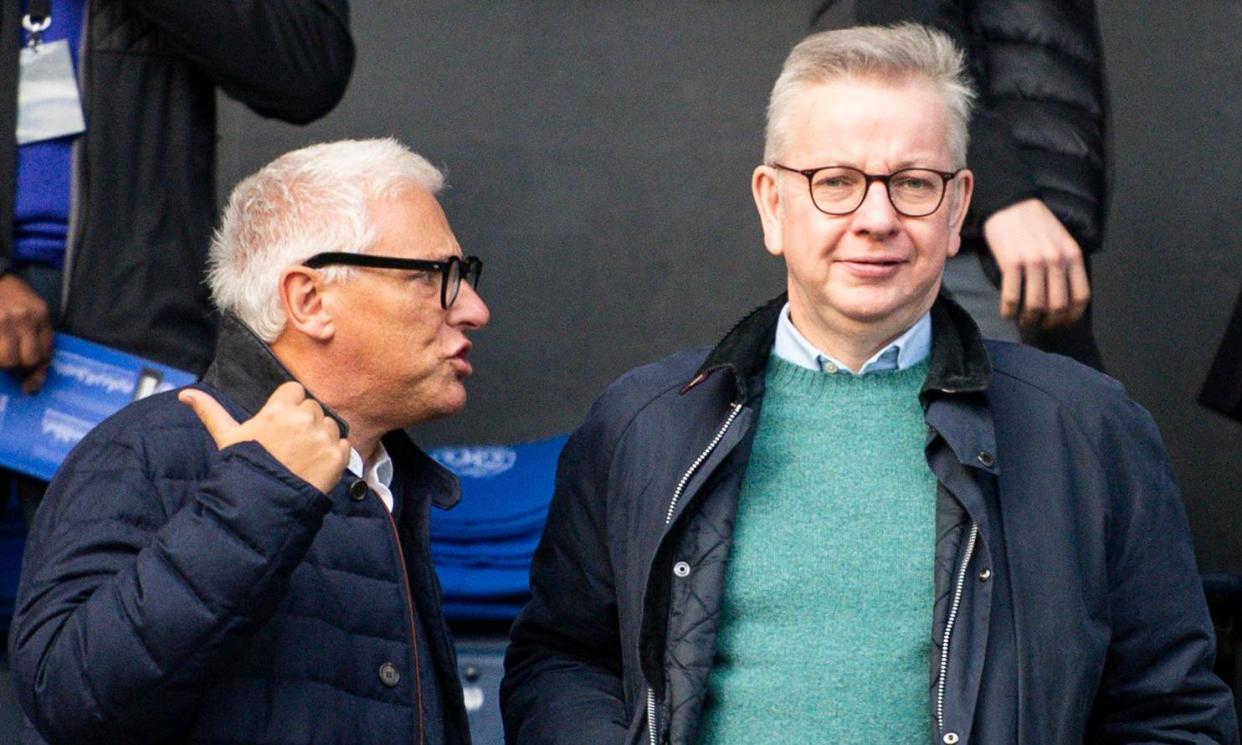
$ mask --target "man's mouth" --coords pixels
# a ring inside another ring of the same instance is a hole
[[[468,341],[447,359],[459,377],[468,377],[472,372],[472,366],[468,359],[468,356],[472,346]]]
[[[900,266],[906,263],[904,259],[893,257],[881,257],[859,257],[839,260],[838,262],[854,274],[861,277],[884,278],[893,275]]]

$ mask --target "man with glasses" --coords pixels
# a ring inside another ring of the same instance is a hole
[[[788,291],[742,319],[714,348],[677,355],[627,374],[602,396],[563,452],[547,526],[532,566],[532,599],[514,625],[500,698],[509,743],[903,743],[1238,742],[1230,691],[1212,672],[1212,629],[1199,584],[1185,517],[1153,422],[1111,380],[1070,360],[1005,342],[984,342],[969,315],[939,290],[945,261],[957,252],[974,182],[965,160],[971,94],[959,52],[942,33],[906,25],[856,28],[810,36],[793,49],[770,97],[765,159],[751,177],[767,250],[785,261]]]
[[[443,177],[429,162],[390,139],[319,144],[280,157],[235,187],[211,250],[210,286],[224,319],[215,360],[201,385],[135,402],[89,434],[63,464],[31,529],[11,638],[14,683],[30,727],[27,742],[382,742],[467,743],[468,729],[451,643],[443,621],[427,538],[430,507],[450,508],[460,495],[456,479],[417,448],[402,429],[462,410],[471,369],[469,333],[486,325],[489,310],[475,290],[482,262],[463,255],[436,197]]]

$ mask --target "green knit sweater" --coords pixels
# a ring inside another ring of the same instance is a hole
[[[927,361],[901,371],[858,376],[810,371],[773,356],[750,460],[740,493],[732,548],[726,573],[717,648],[698,738],[700,744],[925,743],[931,730],[929,678],[930,630],[932,614],[936,482],[924,459],[926,426],[917,396],[928,372]]]

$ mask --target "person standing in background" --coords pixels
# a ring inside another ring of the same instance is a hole
[[[962,234],[962,251],[945,266],[945,285],[977,321],[985,337],[1027,342],[1046,351],[1064,354],[1101,370],[1104,366],[1090,325],[1090,257],[1103,245],[1108,191],[1108,106],[1098,16],[1094,0],[825,0],[811,23],[815,31],[864,24],[920,23],[946,32],[965,53],[980,98],[971,124],[969,162],[977,177],[977,188]]]
[[[11,0],[0,6],[0,128],[12,138],[0,150],[0,345],[0,368],[18,376],[28,394],[41,388],[52,357],[52,330],[63,331],[200,375],[212,358],[216,321],[202,277],[215,214],[216,90],[221,90],[261,115],[303,125],[328,113],[343,96],[355,62],[346,0],[214,0],[205,4],[165,0]],[[42,491],[42,482],[19,481],[27,522]]]

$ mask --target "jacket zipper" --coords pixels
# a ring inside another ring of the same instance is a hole
[[[959,610],[967,571],[977,540],[979,529],[977,523],[972,523],[964,558],[958,573],[953,596],[943,637],[939,668],[939,676],[937,688],[937,719],[938,729],[943,735],[944,725],[944,702],[951,636]]]
[[[666,529],[671,522],[676,507],[689,480],[718,445],[736,417],[742,410],[742,403],[734,403],[728,416],[723,424],[711,441],[683,475],[677,485],[665,516],[664,524]],[[653,689],[647,688],[647,714],[649,741],[650,745],[658,745],[656,718],[656,703]]]
[[[400,564],[401,573],[404,580],[404,591],[409,617],[412,646],[412,656],[414,667],[412,671],[417,695],[418,727],[418,745],[424,745],[424,724],[423,693],[421,683],[420,664],[415,613],[409,576],[406,568],[406,564],[397,526],[390,511],[378,493],[373,489],[367,489],[374,495],[385,515],[390,527],[396,546]]]

